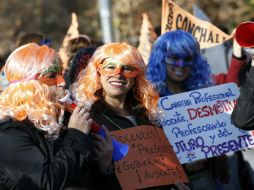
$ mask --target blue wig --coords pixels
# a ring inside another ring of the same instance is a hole
[[[167,70],[165,60],[166,56],[173,55],[181,58],[192,57],[193,63],[189,76],[184,82],[184,86],[187,91],[193,90],[205,87],[212,85],[212,79],[209,66],[205,58],[201,55],[200,50],[199,44],[195,38],[189,33],[182,30],[176,30],[174,31],[166,32],[157,39],[154,44],[151,53],[147,67],[147,79],[155,85],[161,96],[171,95],[170,89],[167,89],[166,84],[167,74]]]

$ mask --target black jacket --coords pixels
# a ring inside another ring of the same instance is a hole
[[[235,106],[231,116],[232,123],[237,127],[246,130],[254,130],[254,68],[252,67],[245,82],[241,88],[240,89],[240,95]]]
[[[0,189],[3,190],[7,189],[24,190],[36,189],[51,190],[60,190],[66,187],[74,187],[79,184],[78,179],[82,165],[86,165],[88,160],[92,157],[93,153],[90,137],[75,129],[70,129],[61,134],[58,140],[50,141],[45,138],[44,132],[34,127],[34,125],[27,119],[23,121],[18,121],[10,120],[4,123],[0,123]]]
[[[100,101],[96,101],[92,106],[90,112],[92,119],[96,121],[98,124],[103,125],[109,129],[109,131],[120,130],[120,128],[124,129],[136,126],[128,119],[119,115],[113,110],[107,106],[104,102]],[[111,175],[107,175],[101,172],[98,167],[96,163],[89,165],[90,167],[90,175],[91,179],[89,180],[93,185],[93,189],[99,190],[103,189],[104,190],[116,190],[121,189],[120,185],[117,179],[115,174]],[[142,125],[152,125],[151,121],[146,117],[145,110],[138,107],[132,109],[132,113],[136,120],[137,124],[137,126]],[[161,186],[162,187],[158,187],[146,188],[149,189],[164,189],[164,185],[163,187]],[[169,189],[168,185],[165,189]]]
[[[128,119],[124,117],[123,117],[110,108],[102,101],[96,101],[92,106],[90,112],[91,116],[97,123],[101,125],[105,125],[109,131],[111,131],[133,127],[135,127],[135,125]],[[151,121],[148,119],[145,113],[145,110],[139,107],[134,107],[131,111],[137,123],[137,126],[142,125],[152,125]]]

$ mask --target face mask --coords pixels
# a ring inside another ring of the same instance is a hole
[[[54,65],[36,77],[36,79],[42,83],[47,84],[49,86],[51,86],[59,84],[65,81],[64,80],[64,79],[62,75],[62,67],[60,65],[56,64],[54,64]]]
[[[135,78],[138,74],[138,70],[136,68],[129,65],[125,65],[120,63],[111,62],[107,62],[105,63],[100,65],[98,69],[98,70],[101,75],[111,77],[116,76],[121,73],[124,77],[129,78]]]
[[[177,56],[166,56],[165,59],[165,63],[172,66],[179,67],[192,67],[193,63],[193,58],[190,56],[185,58],[181,58]]]

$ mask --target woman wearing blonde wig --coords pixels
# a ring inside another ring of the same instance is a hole
[[[39,46],[32,43],[20,47],[11,53],[6,63],[4,72],[9,82],[9,86],[4,90],[0,96],[0,189],[39,189],[58,190],[63,188],[76,186],[76,180],[79,175],[81,165],[85,164],[84,159],[88,160],[92,154],[92,149],[90,149],[90,139],[87,134],[89,133],[91,122],[89,115],[85,108],[77,107],[70,118],[68,126],[64,126],[62,120],[63,107],[58,103],[58,95],[62,90],[63,78],[61,74],[62,70],[62,63],[58,55],[53,49],[46,46]]]
[[[112,143],[108,131],[119,130],[137,126],[139,125],[152,124],[157,114],[157,103],[159,96],[150,83],[145,78],[145,64],[139,52],[133,47],[125,43],[109,43],[98,48],[95,52],[87,66],[79,75],[77,82],[73,84],[71,89],[77,101],[85,102],[89,101],[93,102],[90,112],[92,119],[96,121],[98,124],[103,125],[107,128],[107,135],[105,139],[98,135],[94,135],[95,139],[95,153],[99,158],[96,163],[90,164],[91,178],[89,181],[92,181],[95,189],[121,189],[114,173],[114,164],[112,160]]]

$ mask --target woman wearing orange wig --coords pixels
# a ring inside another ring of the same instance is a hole
[[[148,118],[153,119],[156,114],[157,107],[158,95],[151,85],[145,78],[145,65],[141,56],[135,48],[125,43],[112,43],[101,46],[97,49],[92,57],[85,70],[82,70],[78,77],[78,81],[72,85],[71,89],[77,101],[84,103],[88,101],[93,102],[90,112],[92,119],[96,121],[98,124],[103,125],[110,131],[119,130],[144,124],[151,124],[151,122]],[[113,171],[112,156],[113,149],[110,137],[108,135],[105,139],[100,136],[95,134],[95,152],[99,158],[91,167],[91,180],[95,189],[119,189],[120,187]]]
[[[85,108],[77,107],[70,118],[68,126],[64,126],[63,121],[63,107],[58,101],[58,96],[62,90],[63,78],[61,74],[62,70],[62,63],[60,58],[55,51],[47,46],[41,46],[31,43],[16,49],[7,59],[4,72],[10,85],[4,90],[0,96],[0,189],[37,189],[58,190],[63,188],[76,186],[76,180],[80,173],[81,165],[85,164],[84,159],[88,160],[93,152],[90,148],[90,139],[87,134],[89,133],[91,122],[89,118],[89,114]]]
[[[119,130],[146,124],[152,125],[157,115],[157,103],[159,96],[150,83],[145,79],[145,64],[139,52],[133,47],[125,43],[109,43],[98,48],[95,52],[87,66],[79,75],[77,82],[72,85],[71,89],[77,101],[84,102],[89,101],[93,103],[90,110],[91,117],[99,124],[105,126],[110,131]],[[114,172],[114,164],[112,160],[112,143],[108,131],[105,139],[99,135],[94,134],[95,153],[98,158],[96,162],[89,165],[91,173],[89,181],[93,182],[94,189],[121,189]]]

